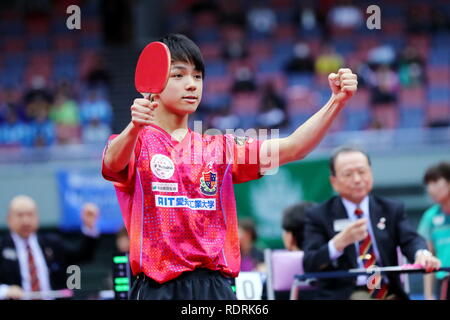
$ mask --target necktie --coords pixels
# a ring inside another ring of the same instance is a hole
[[[363,264],[365,269],[371,268],[375,265],[376,261],[376,257],[371,238],[370,233],[368,233],[365,239],[361,240],[359,244],[359,256]],[[386,298],[388,291],[388,286],[386,282],[381,278],[381,283],[377,286],[373,286],[376,288],[371,289],[369,288],[370,293],[372,298],[377,299],[382,299]],[[355,208],[355,214],[358,218],[362,218],[363,212],[360,208]],[[368,278],[373,280],[373,277]]]
[[[32,252],[29,244],[28,241],[26,246],[28,258],[28,264],[30,277],[31,287],[31,291],[40,291],[40,285],[37,273],[37,270]]]

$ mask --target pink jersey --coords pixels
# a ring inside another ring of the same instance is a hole
[[[142,272],[159,283],[163,283],[176,277],[186,271],[191,271],[200,267],[219,271],[226,276],[237,277],[240,267],[240,256],[236,208],[233,183],[240,183],[259,178],[259,151],[261,142],[251,138],[243,139],[230,135],[208,136],[199,134],[190,130],[181,142],[175,140],[166,132],[155,124],[144,128],[140,135],[131,162],[123,172],[115,174],[102,165],[102,174],[106,179],[114,182],[124,221],[130,237],[130,259],[132,271],[136,275]]]

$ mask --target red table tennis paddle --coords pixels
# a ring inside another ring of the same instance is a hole
[[[149,98],[150,95],[156,93],[161,93],[165,87],[168,79],[170,68],[171,58],[169,49],[164,43],[156,41],[149,44],[142,50],[137,63],[135,73],[135,84],[136,90],[142,94],[145,98]]]

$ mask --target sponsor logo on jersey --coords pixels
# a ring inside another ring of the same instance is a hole
[[[169,179],[173,176],[175,169],[175,167],[173,161],[168,157],[164,155],[160,154],[156,154],[152,157],[150,166],[153,174],[160,179]]]
[[[170,183],[156,182],[152,182],[152,191],[167,192],[178,192],[178,183]]]

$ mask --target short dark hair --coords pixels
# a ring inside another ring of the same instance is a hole
[[[195,69],[201,72],[203,77],[205,76],[205,68],[203,58],[200,50],[198,46],[190,39],[186,36],[181,34],[169,34],[157,41],[162,42],[168,46],[171,56],[171,61],[179,61],[189,63],[194,65]]]
[[[450,182],[450,163],[448,162],[441,162],[437,164],[428,168],[425,173],[424,175],[423,182],[426,184],[439,180],[440,178],[444,178],[447,182]]]
[[[244,218],[240,220],[239,221],[238,226],[243,230],[250,233],[252,241],[254,242],[257,240],[258,236],[257,237],[256,227],[254,221],[249,218]]]
[[[342,153],[359,152],[366,156],[369,166],[371,166],[371,161],[369,155],[362,149],[358,147],[354,146],[340,146],[332,151],[331,156],[329,160],[329,168],[332,176],[336,176],[335,166],[335,162],[338,155]]]
[[[307,209],[315,205],[314,202],[307,201],[303,201],[287,207],[283,210],[282,227],[284,230],[292,233],[297,244],[298,248],[302,249],[303,246],[304,236],[305,214]]]

